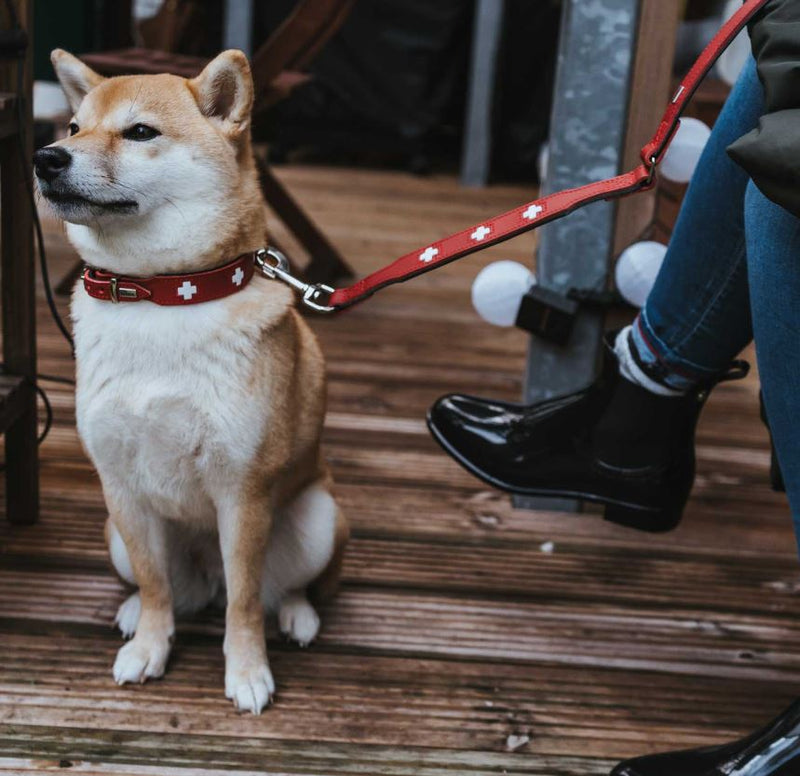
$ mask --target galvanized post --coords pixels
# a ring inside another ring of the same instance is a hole
[[[542,189],[547,193],[614,176],[621,171],[636,50],[640,0],[565,0],[551,125],[548,173]],[[615,206],[610,203],[596,203],[542,229],[537,265],[540,284],[564,292],[572,287],[602,288],[606,281],[614,238]],[[561,395],[586,385],[593,380],[602,337],[603,321],[600,314],[582,311],[570,343],[562,348],[533,337],[530,344],[525,393],[528,402]],[[548,499],[516,498],[517,507],[548,510],[579,511],[579,502]]]

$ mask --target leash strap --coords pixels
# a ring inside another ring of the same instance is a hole
[[[720,56],[760,10],[764,7],[768,0],[747,0],[742,7],[720,30],[689,71],[666,110],[653,138],[641,151],[641,163],[635,169],[610,179],[555,193],[533,201],[405,255],[387,266],[344,288],[333,289],[328,286],[304,284],[289,274],[286,260],[279,252],[269,249],[261,252],[260,270],[269,277],[283,280],[302,293],[305,305],[320,312],[331,312],[343,309],[362,301],[384,287],[402,282],[561,218],[593,202],[616,199],[652,188],[655,183],[657,166],[662,160],[680,124],[680,119],[696,90]]]

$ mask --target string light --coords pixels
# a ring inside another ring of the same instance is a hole
[[[700,120],[692,118],[684,118],[660,166],[660,173],[668,180],[678,183],[689,183],[711,134],[711,129]]]
[[[656,278],[661,268],[668,247],[655,241],[642,241],[629,246],[620,256],[615,266],[615,278],[617,289],[626,301],[632,305],[641,308],[645,303],[655,283]]]
[[[479,273],[472,286],[471,298],[474,308],[485,321],[497,326],[510,327],[515,324],[522,298],[536,281],[535,275],[525,266],[517,262],[505,260],[490,264]]]

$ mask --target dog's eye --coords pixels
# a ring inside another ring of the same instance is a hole
[[[70,136],[72,136],[78,133],[79,131],[79,127],[75,122],[71,122],[68,126],[68,131]]]
[[[145,141],[153,139],[161,134],[159,131],[145,124],[137,124],[125,130],[122,134],[125,139],[137,141]]]

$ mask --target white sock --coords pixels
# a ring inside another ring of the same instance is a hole
[[[632,326],[628,326],[619,332],[616,338],[614,348],[619,364],[620,374],[626,379],[654,394],[670,397],[684,396],[686,392],[668,387],[650,378],[637,364],[630,350],[629,334]]]

